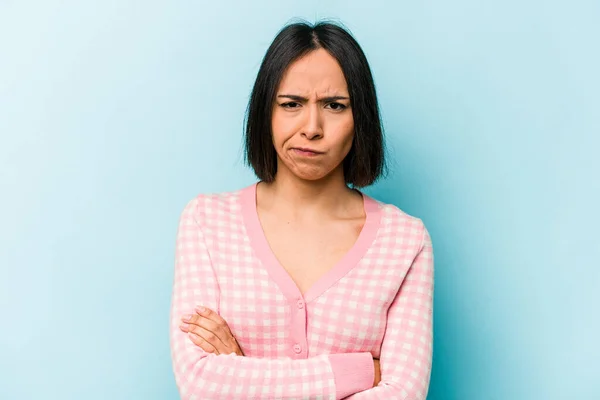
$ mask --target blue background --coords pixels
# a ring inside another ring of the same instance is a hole
[[[245,2],[163,1],[0,1],[0,399],[177,399],[168,342],[168,319],[177,219],[185,203],[200,192],[233,190],[254,182],[253,173],[242,165],[242,117],[260,61],[276,32],[294,16],[313,20],[330,16],[346,24],[360,42],[372,64],[388,139],[391,171],[388,178],[365,192],[424,219],[433,237],[436,265],[434,363],[429,400],[510,400],[600,399],[600,328],[599,161],[600,107],[600,3],[596,1],[477,1],[473,0],[404,2],[364,1]]]

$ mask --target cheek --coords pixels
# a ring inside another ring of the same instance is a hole
[[[354,136],[354,126],[353,121],[350,117],[349,121],[344,121],[338,126],[338,130],[339,134],[338,138],[340,145],[340,149],[345,155],[349,152],[352,145],[353,140]]]
[[[290,130],[290,120],[280,113],[277,109],[273,111],[272,118],[271,128],[272,134],[272,141],[276,146],[281,144],[285,139],[288,135]]]

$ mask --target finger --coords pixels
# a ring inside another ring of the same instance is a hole
[[[234,353],[244,355],[240,347],[224,319],[220,317],[217,313],[209,309],[202,310],[198,307],[196,311],[198,312],[202,312],[203,315],[195,314],[185,316],[182,319],[184,323],[181,328],[184,332],[193,328],[193,326],[197,326],[209,332],[198,331],[197,333],[216,347],[220,353]],[[189,325],[185,326],[185,320]],[[217,337],[212,340],[213,335]],[[212,319],[207,317],[211,315]],[[215,322],[215,320],[220,322]]]
[[[197,325],[201,323],[204,326],[218,327],[218,323],[213,319],[207,318],[206,316],[202,315],[195,313],[197,314],[190,314],[182,316],[181,320],[185,323],[193,324]],[[222,320],[225,325],[226,325],[225,321],[223,320]]]
[[[195,344],[202,345],[201,347],[206,351],[212,352],[216,354],[229,354],[233,353],[238,355],[245,356],[234,337],[232,339],[233,343],[229,346],[223,344],[221,340],[215,339],[214,335],[206,330],[200,330],[203,328],[195,327],[194,329],[189,331],[188,334]]]
[[[203,325],[223,339],[224,342],[230,341],[230,337],[233,336],[229,327],[226,321],[216,312],[206,307],[199,306],[195,308],[198,315],[202,316],[210,321]]]
[[[207,341],[202,337],[198,335],[194,332],[190,332],[189,331],[188,336],[192,342],[196,345],[200,347],[205,351],[209,353],[220,354],[216,348],[209,342]]]
[[[208,308],[200,306],[199,306],[195,308],[196,313],[214,322],[215,324],[228,326],[225,320],[216,312]]]
[[[228,348],[232,347],[231,342],[232,335],[228,332],[224,334],[214,322],[198,315],[195,315],[189,318],[183,320],[188,322],[181,323],[180,329],[185,332],[194,332],[210,343],[221,352],[227,352]]]
[[[198,326],[207,330],[211,332],[218,337],[226,338],[228,336],[222,331],[222,327],[213,321],[197,314],[194,314],[189,316],[182,318],[182,325]]]
[[[218,331],[218,327],[214,321],[207,319],[200,315],[196,314],[187,315],[182,318],[183,324],[196,325],[212,331],[216,334]]]
[[[188,332],[193,333],[199,336],[203,339],[209,343],[216,349],[220,352],[223,348],[224,344],[219,337],[218,337],[212,332],[196,325],[192,325],[190,331]]]

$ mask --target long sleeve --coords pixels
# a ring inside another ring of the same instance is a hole
[[[378,386],[347,397],[346,400],[372,400],[376,399],[387,400],[425,400],[428,392],[432,362],[433,336],[433,309],[434,265],[432,243],[428,232],[423,224],[423,237],[420,249],[411,265],[396,297],[389,308],[387,326],[381,349],[380,360],[381,380]]]
[[[220,292],[218,282],[202,232],[198,210],[198,198],[187,204],[180,218],[176,242],[175,265],[170,317],[170,331],[171,355],[176,383],[182,399],[293,399],[302,398],[339,399],[371,387],[375,376],[371,352],[324,355],[298,360],[290,358],[270,359],[208,353],[191,342],[187,335],[179,329],[182,315],[193,313],[195,305],[203,305],[218,311]]]

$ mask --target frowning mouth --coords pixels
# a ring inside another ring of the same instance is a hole
[[[293,152],[299,155],[304,156],[317,156],[322,154],[324,153],[313,149],[300,147],[296,147],[291,149]]]

